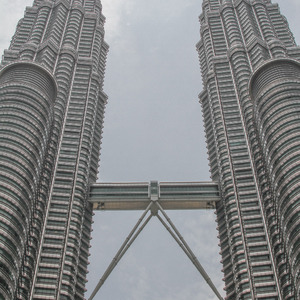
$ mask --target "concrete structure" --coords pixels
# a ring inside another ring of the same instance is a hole
[[[204,89],[200,96],[204,118],[212,179],[220,183],[221,200],[217,206],[217,215],[226,293],[228,299],[299,299],[300,291],[300,205],[299,192],[300,184],[299,137],[300,123],[299,114],[300,84],[299,68],[300,50],[296,45],[285,18],[280,14],[279,7],[268,0],[247,1],[243,0],[203,0],[203,12],[200,17],[201,27],[201,41],[197,44],[203,77]]]

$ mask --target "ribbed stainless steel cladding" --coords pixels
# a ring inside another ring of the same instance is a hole
[[[6,66],[0,73],[0,176],[0,233],[1,245],[0,294],[3,299],[13,299],[19,276],[22,271],[23,260],[27,260],[29,269],[33,267],[27,248],[30,239],[28,229],[34,226],[34,212],[37,205],[37,200],[41,184],[41,168],[44,164],[53,121],[53,109],[57,87],[52,75],[42,67],[32,63],[17,62]]]
[[[293,150],[289,140],[296,139],[298,126],[293,119],[293,113],[297,114],[298,101],[300,97],[298,84],[299,76],[298,63],[292,63],[291,59],[300,60],[300,49],[296,45],[285,18],[281,15],[277,5],[268,0],[248,1],[243,0],[235,1],[204,0],[203,5],[203,12],[200,17],[201,29],[201,41],[197,44],[203,77],[204,89],[200,96],[203,111],[211,170],[213,180],[220,182],[222,199],[217,205],[217,214],[220,242],[227,299],[258,299],[266,297],[270,299],[298,299],[299,295],[299,222],[299,200],[296,195],[299,182],[295,165],[297,149]],[[252,99],[249,90],[249,82],[253,74],[254,78],[251,85]],[[285,174],[292,168],[294,172],[286,179]],[[266,89],[261,94],[257,96],[257,89]],[[279,159],[280,153],[288,155]],[[260,69],[267,61],[271,63]],[[274,78],[275,74],[278,78],[278,83]]]

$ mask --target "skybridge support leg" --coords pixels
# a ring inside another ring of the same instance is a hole
[[[134,227],[130,233],[127,237],[117,253],[108,267],[99,281],[93,292],[89,298],[88,300],[92,300],[95,296],[99,290],[118,263],[140,233],[144,228],[150,220],[152,216],[152,214],[149,215],[142,225],[141,224],[146,215],[151,208],[151,207],[153,203],[151,202]]]
[[[158,201],[156,204],[158,206],[159,210],[163,215],[171,227],[171,229],[164,220],[157,213],[157,216],[160,221],[163,225],[168,231],[178,244],[183,250],[188,257],[195,266],[212,290],[218,298],[218,299],[223,300],[222,296],[219,293],[217,289],[204,269],[200,263],[197,258],[188,245],[175,226],[171,220],[165,212],[159,203]]]
[[[156,216],[182,249],[195,266],[212,290],[219,300],[223,300],[222,296],[221,296],[202,266],[195,255],[190,248],[175,226],[166,213],[158,201],[156,200],[150,202],[150,203],[136,224],[127,237],[117,253],[108,267],[99,281],[93,292],[88,300],[92,300],[113,270],[126,252],[138,236],[148,223],[152,217],[152,216]],[[143,221],[149,211],[152,213]],[[165,219],[165,221],[159,214],[160,211]]]

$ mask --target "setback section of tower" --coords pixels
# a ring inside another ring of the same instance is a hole
[[[13,299],[20,274],[27,271],[22,262],[26,259],[28,268],[33,267],[31,255],[28,251],[29,243],[34,243],[35,236],[30,237],[29,230],[34,231],[34,218],[39,205],[37,199],[43,184],[49,184],[41,181],[41,169],[44,165],[53,121],[53,110],[57,87],[52,75],[43,68],[35,64],[22,62],[8,65],[0,72],[0,199],[0,229],[1,251],[0,274],[0,294],[3,299]]]

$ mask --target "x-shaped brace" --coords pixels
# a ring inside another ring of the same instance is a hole
[[[148,206],[140,218],[127,237],[108,267],[99,281],[93,292],[88,300],[92,300],[123,256],[138,236],[148,223],[152,217],[152,216],[156,216],[163,225],[182,249],[208,284],[218,298],[218,299],[223,300],[222,296],[219,293],[215,286],[195,255],[190,248],[162,207],[157,199],[152,199]],[[146,219],[146,216],[150,210],[150,213]],[[162,216],[158,213],[161,212]]]

